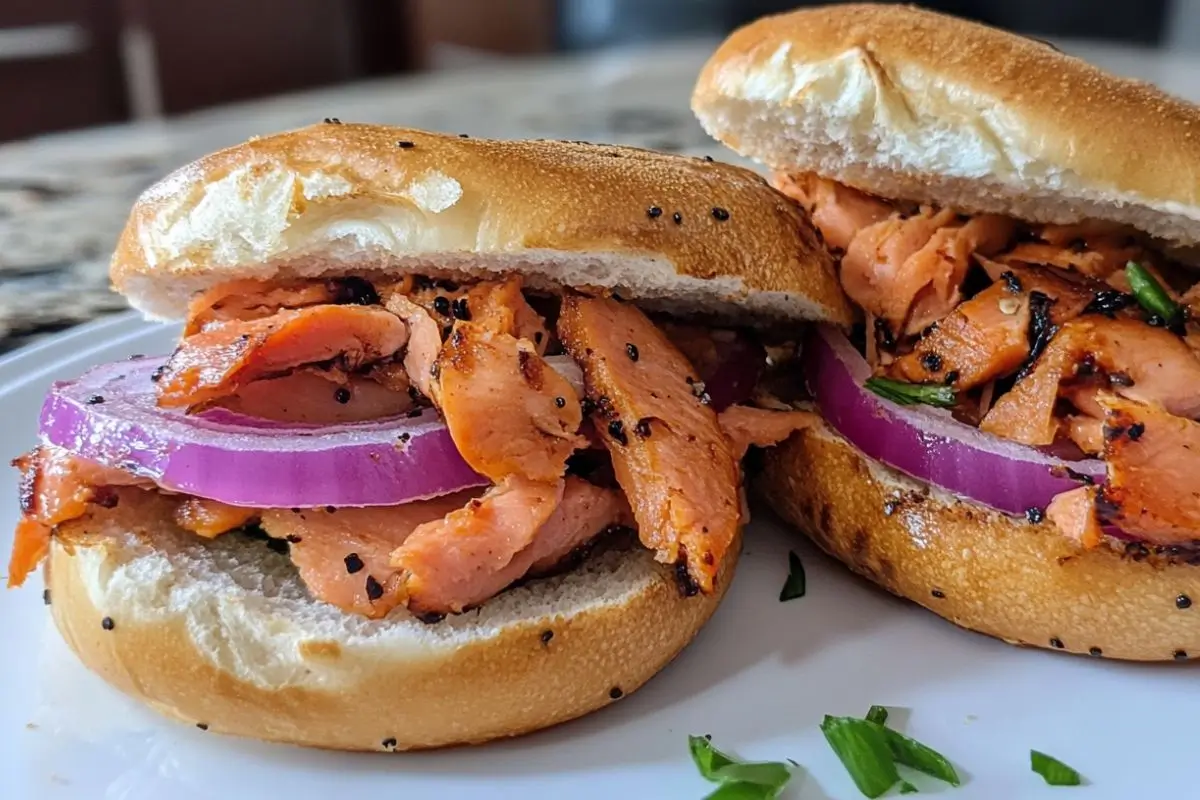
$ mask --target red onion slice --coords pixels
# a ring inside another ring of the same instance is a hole
[[[1010,514],[1021,514],[1032,508],[1044,509],[1055,495],[1081,485],[1066,475],[1067,468],[1100,484],[1105,476],[1105,464],[1099,460],[1065,461],[1048,455],[1036,449],[993,436],[953,419],[948,413],[924,407],[904,408],[874,394],[861,385],[871,374],[869,365],[840,331],[820,325],[808,339],[805,374],[823,416],[831,426],[866,455],[950,492]]]
[[[163,488],[241,506],[268,507],[361,506],[396,505],[488,483],[463,461],[437,412],[429,408],[417,416],[320,427],[257,420],[217,409],[198,416],[156,406],[153,372],[165,359],[141,359],[99,366],[75,381],[55,383],[44,402],[41,418],[42,439],[105,465],[122,468],[155,481]]]

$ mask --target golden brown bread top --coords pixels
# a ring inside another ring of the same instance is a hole
[[[1200,240],[1200,109],[1149,84],[1116,76],[1039,41],[945,15],[901,5],[849,4],[806,9],[761,19],[731,34],[707,63],[694,90],[693,107],[709,131],[734,149],[784,171],[814,171],[883,195],[933,201],[971,211],[991,211],[1047,221],[1067,222],[1090,216],[1128,222],[1171,241],[1190,244]]]
[[[462,273],[518,271],[541,283],[622,290],[634,299],[688,297],[698,306],[747,307],[780,316],[814,316],[845,322],[851,314],[836,282],[831,261],[804,215],[752,172],[730,165],[625,147],[556,141],[497,141],[372,125],[328,123],[256,139],[202,158],[153,185],[136,204],[113,259],[112,281],[135,305],[157,315],[177,315],[189,293],[230,278],[358,272],[428,270]]]

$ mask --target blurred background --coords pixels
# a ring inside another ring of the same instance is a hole
[[[109,289],[107,274],[112,247],[138,194],[166,173],[206,153],[258,135],[314,123],[329,117],[487,136],[591,140],[738,160],[708,139],[687,106],[695,76],[720,39],[732,29],[762,15],[805,5],[801,0],[0,0],[0,350],[0,354],[126,307]],[[1119,74],[1150,80],[1177,94],[1200,101],[1200,0],[924,0],[924,5],[1042,38]]]
[[[526,57],[555,52],[588,51],[670,39],[718,37],[752,18],[806,4],[791,0],[0,0],[0,140],[10,140],[46,132],[189,111],[222,103],[391,74],[468,66],[485,57]],[[924,5],[1030,34],[1150,46],[1200,49],[1198,0],[925,0]]]

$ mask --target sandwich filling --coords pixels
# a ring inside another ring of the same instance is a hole
[[[814,174],[776,175],[775,185],[805,208],[840,262],[839,275],[845,292],[863,311],[866,323],[857,344],[872,376],[864,385],[896,404],[946,408],[957,424],[1028,449],[1022,459],[1044,471],[1046,455],[1061,459],[1076,485],[1026,509],[1031,520],[1046,517],[1087,548],[1111,536],[1144,550],[1144,543],[1177,551],[1200,541],[1200,495],[1191,476],[1200,474],[1200,329],[1192,320],[1192,310],[1200,305],[1200,283],[1157,244],[1135,230],[1096,220],[1070,225],[1032,224],[996,215],[965,215],[953,210],[882,199]]]
[[[230,282],[201,293],[191,302],[182,340],[166,360],[141,359],[98,368],[74,383],[55,385],[42,412],[42,445],[19,459],[22,513],[9,566],[9,586],[20,585],[44,558],[58,526],[155,492],[173,498],[172,517],[145,520],[145,531],[170,524],[207,538],[238,532],[259,535],[289,553],[312,596],[354,613],[378,619],[401,607],[427,621],[477,606],[514,583],[568,568],[591,547],[629,529],[660,561],[674,566],[684,592],[710,592],[744,515],[739,462],[748,447],[773,445],[812,420],[808,413],[748,406],[765,354],[750,333],[656,320],[616,297],[529,296],[518,277],[462,284],[408,275],[385,284],[354,278]]]

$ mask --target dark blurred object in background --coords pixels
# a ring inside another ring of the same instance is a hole
[[[759,16],[813,3],[790,0],[0,0],[0,141],[46,132],[170,114],[244,99],[454,63],[444,53],[537,54],[556,50],[581,51],[674,38],[717,37]],[[1116,41],[1142,45],[1161,45],[1172,8],[1190,8],[1194,0],[926,0],[923,5],[1039,36]]]

